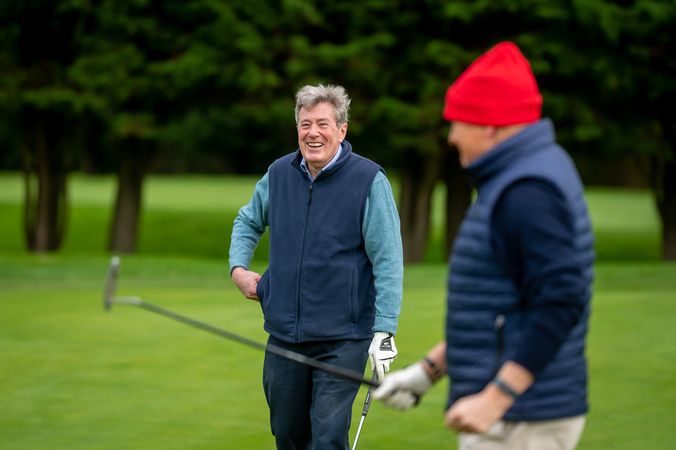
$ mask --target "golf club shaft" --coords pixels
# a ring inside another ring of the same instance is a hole
[[[363,424],[370,408],[372,392],[372,388],[370,384],[365,398],[365,399],[362,411],[361,417],[357,431],[355,435],[355,439],[353,445],[352,450],[355,450],[358,442]],[[374,370],[371,380],[372,382],[377,383],[377,374]]]
[[[130,302],[128,298],[122,297],[120,302],[112,298],[112,303],[124,304],[137,306],[151,312],[164,316],[193,327],[200,329],[229,340],[234,341],[252,348],[259,349],[284,358],[321,370],[334,374],[348,380],[367,385],[371,387],[378,387],[379,385],[375,379],[367,379],[357,372],[341,367],[325,363],[298,353],[270,344],[266,345],[205,323],[154,305],[144,301],[134,296]]]

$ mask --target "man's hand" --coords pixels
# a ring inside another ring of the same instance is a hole
[[[381,385],[372,393],[375,399],[380,400],[387,406],[399,410],[405,410],[409,409],[417,404],[420,397],[432,386],[433,382],[420,361],[396,372],[385,378]]]
[[[372,371],[377,374],[379,380],[383,381],[385,372],[389,372],[390,368],[390,363],[397,357],[397,351],[393,335],[385,332],[375,332],[374,336],[370,345],[368,352]]]
[[[231,276],[233,281],[235,284],[246,298],[259,301],[256,291],[257,285],[261,277],[258,273],[246,269],[242,267],[236,267],[232,272]]]
[[[503,364],[496,377],[500,382],[494,381],[490,383],[480,392],[460,399],[447,411],[445,418],[446,426],[460,432],[481,433],[486,433],[496,421],[500,420],[510,407],[515,403],[516,397],[527,390],[534,380],[534,376],[524,367],[512,361],[508,361]]]
[[[445,423],[447,427],[460,432],[479,433],[486,433],[496,421],[498,421],[513,404],[513,400],[497,390],[494,386],[489,385],[486,389],[476,394],[459,399],[447,412],[445,418]]]

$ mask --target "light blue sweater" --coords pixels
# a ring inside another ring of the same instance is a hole
[[[365,207],[362,229],[366,252],[373,266],[374,282],[376,293],[376,314],[373,330],[396,334],[399,313],[401,307],[403,283],[403,253],[399,218],[390,184],[383,172],[378,172],[374,178]],[[268,225],[269,197],[268,172],[257,183],[252,197],[248,203],[241,208],[234,222],[229,253],[230,273],[237,266],[248,268],[253,256],[255,249]]]

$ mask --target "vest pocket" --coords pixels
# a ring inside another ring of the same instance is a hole
[[[505,343],[504,344],[505,336],[505,316],[502,314],[498,314],[495,319],[494,325],[494,329],[496,336],[496,353],[495,366],[493,372],[493,376],[497,375],[497,373],[501,366],[501,361],[503,356]]]
[[[259,281],[256,288],[256,293],[258,297],[262,310],[265,311],[266,295],[269,290],[269,271],[270,270],[266,269]]]
[[[312,340],[352,338],[355,334],[355,318],[359,312],[356,307],[358,300],[354,295],[356,284],[355,276],[353,267],[329,266],[325,265],[315,267],[307,265],[305,269],[306,274],[303,278],[303,285],[301,290],[299,307],[300,335],[300,340]],[[277,290],[274,294],[276,300]]]
[[[358,272],[356,268],[353,271],[351,279],[351,291],[350,289],[351,297],[350,305],[351,309],[351,314],[350,316],[353,323],[358,323],[358,314],[359,310],[358,299]]]

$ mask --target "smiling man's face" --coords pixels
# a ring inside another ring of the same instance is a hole
[[[336,123],[334,107],[330,104],[325,102],[321,102],[309,108],[304,107],[299,110],[297,127],[298,135],[298,142],[301,153],[306,161],[311,174],[315,176],[335,155],[341,142],[345,138],[348,126],[346,122],[339,127]]]

